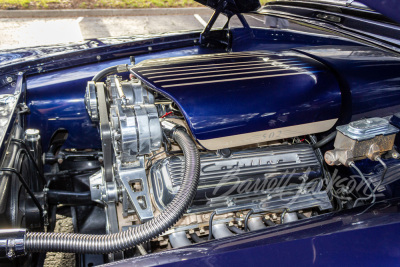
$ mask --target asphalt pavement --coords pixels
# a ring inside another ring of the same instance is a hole
[[[59,44],[71,42],[77,42],[93,38],[109,37],[132,36],[138,34],[149,34],[183,30],[191,30],[202,29],[212,14],[212,9],[190,9],[183,12],[144,12],[150,15],[140,13],[136,16],[128,15],[122,11],[115,11],[109,16],[90,16],[93,14],[101,15],[102,14],[85,12],[81,13],[77,12],[70,14],[83,15],[78,17],[60,17],[59,13],[56,17],[40,17],[42,14],[32,12],[32,18],[29,18],[29,13],[21,16],[17,13],[13,19],[13,13],[7,17],[4,16],[0,17],[0,50],[22,47]],[[216,22],[216,26],[222,26],[224,23],[223,19]]]

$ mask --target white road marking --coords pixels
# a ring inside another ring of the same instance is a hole
[[[203,20],[199,14],[194,14],[194,17],[205,27],[207,24],[207,22]]]
[[[78,33],[77,33],[80,37],[80,38],[83,42],[84,38],[79,24],[84,18],[85,17],[78,17],[75,21],[78,31]]]

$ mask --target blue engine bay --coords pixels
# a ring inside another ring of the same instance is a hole
[[[224,6],[209,0],[211,8],[230,17],[237,14],[239,24],[223,29],[153,36],[114,43],[105,40],[96,47],[75,45],[65,48],[29,49],[1,55],[0,88],[3,126],[2,133],[2,172],[0,206],[2,228],[17,229],[0,231],[0,254],[14,261],[0,261],[8,266],[16,266],[30,262],[43,263],[45,252],[73,252],[82,267],[108,263],[112,266],[191,265],[291,264],[308,265],[396,265],[399,258],[399,221],[400,115],[400,55],[394,48],[349,34],[305,23],[281,14],[283,28],[263,27],[269,19],[268,10],[241,15],[237,12],[253,10],[258,1]],[[56,214],[63,214],[73,219],[74,234],[53,234]],[[243,22],[250,16],[257,16],[259,25],[252,27]],[[372,242],[370,236],[376,237],[377,243]]]

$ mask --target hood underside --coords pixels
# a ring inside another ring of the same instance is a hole
[[[239,52],[159,59],[143,61],[131,69],[132,73],[142,81],[145,85],[162,94],[176,103],[179,107],[193,135],[201,145],[209,149],[215,149],[238,146],[325,131],[331,128],[335,123],[339,115],[341,94],[336,80],[326,67],[317,61],[294,51],[271,53],[263,51]]]

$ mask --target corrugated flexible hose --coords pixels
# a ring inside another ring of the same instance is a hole
[[[198,150],[194,142],[184,130],[177,128],[172,134],[172,138],[176,141],[181,148],[185,158],[185,169],[182,184],[176,196],[160,215],[143,224],[120,233],[104,235],[78,234],[66,233],[49,233],[27,232],[25,240],[25,250],[28,252],[66,252],[86,254],[105,254],[118,252],[132,248],[136,245],[146,242],[158,236],[162,233],[166,231],[178,221],[184,214],[194,198],[198,184],[200,172],[200,159]]]

